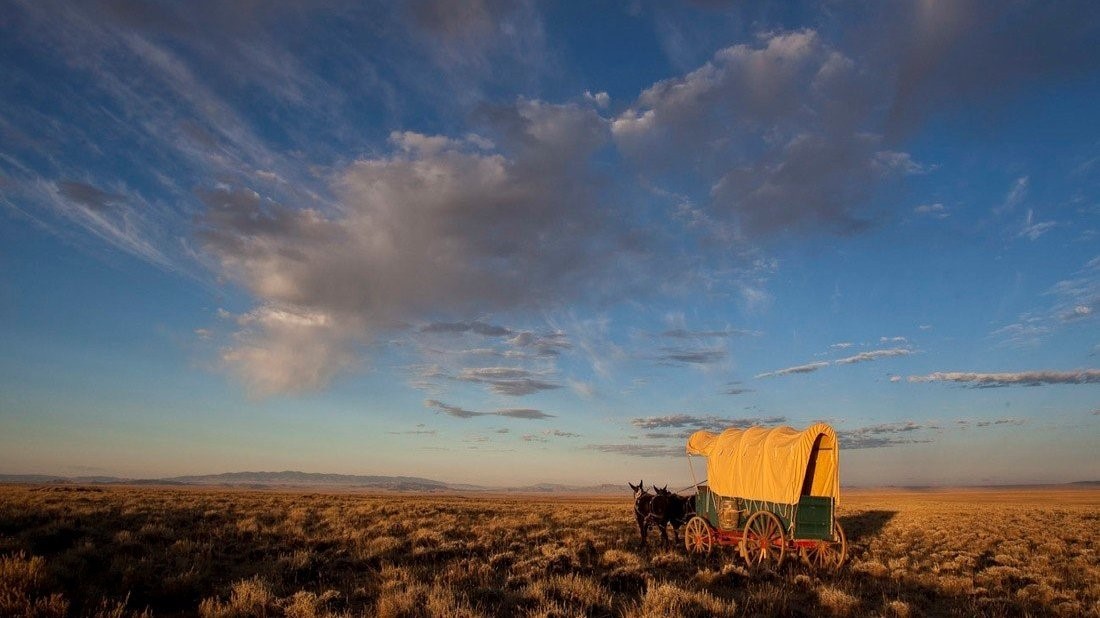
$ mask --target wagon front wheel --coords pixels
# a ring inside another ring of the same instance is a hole
[[[802,561],[811,568],[822,570],[838,570],[846,558],[846,537],[839,521],[834,521],[833,528],[833,540],[823,540],[815,541],[812,545],[800,547],[800,553]]]
[[[786,546],[785,536],[782,525],[778,517],[769,511],[759,511],[751,516],[745,526],[741,546],[741,554],[749,567],[768,565],[778,567],[784,559]]]
[[[710,527],[706,520],[699,516],[695,516],[690,519],[685,527],[684,536],[685,546],[688,553],[707,556],[711,553],[714,541],[714,537]]]

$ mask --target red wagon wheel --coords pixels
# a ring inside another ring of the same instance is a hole
[[[699,516],[695,516],[690,519],[687,524],[684,531],[684,540],[686,549],[689,554],[694,554],[707,556],[711,553],[714,542],[714,536],[709,525],[705,519]]]
[[[804,563],[812,568],[822,570],[835,570],[840,568],[846,558],[846,537],[839,522],[834,520],[833,529],[833,541],[825,540],[815,541],[812,545],[800,547],[801,558]]]
[[[782,524],[776,515],[767,511],[758,511],[751,516],[745,525],[744,532],[740,547],[742,555],[749,567],[764,565],[779,566],[782,562],[785,555],[786,544]]]

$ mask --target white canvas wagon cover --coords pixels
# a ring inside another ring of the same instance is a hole
[[[834,430],[828,424],[818,423],[800,431],[786,426],[774,428],[754,427],[746,429],[728,429],[718,434],[702,430],[691,434],[687,442],[688,454],[707,456],[708,485],[718,495],[789,504],[798,503],[800,494],[831,497],[839,504],[839,446]]]

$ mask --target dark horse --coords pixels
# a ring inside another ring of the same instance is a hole
[[[633,491],[635,500],[634,513],[638,524],[642,547],[646,549],[649,526],[655,525],[660,529],[664,548],[668,546],[667,525],[672,524],[674,541],[678,543],[678,530],[694,513],[694,505],[691,497],[683,497],[667,490],[667,486],[660,488],[654,487],[655,494],[650,494],[641,480],[638,485],[628,484]]]
[[[636,486],[628,482],[628,485],[634,493],[634,512],[639,529],[642,547],[646,549],[647,543],[647,534],[650,523],[649,518],[651,502],[656,497],[644,488],[643,480],[640,480],[638,485]]]
[[[695,513],[693,497],[687,496],[681,496],[667,490],[667,485],[661,488],[655,488],[656,494],[650,503],[650,512],[649,516],[653,523],[657,526],[661,533],[663,545],[668,546],[667,526],[672,525],[674,543],[679,543],[678,531]]]

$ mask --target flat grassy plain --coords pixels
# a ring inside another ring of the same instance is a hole
[[[664,552],[653,534],[648,553],[640,549],[626,482],[622,496],[562,497],[503,495],[391,495],[297,491],[96,486],[0,486],[0,616],[383,616],[677,616],[792,615],[918,616],[1031,615],[1100,616],[1100,489],[872,491],[846,491],[839,515],[849,538],[849,562],[839,573],[815,573],[790,557],[779,570],[748,573],[733,549],[723,548],[704,560],[687,556],[681,545]]]

